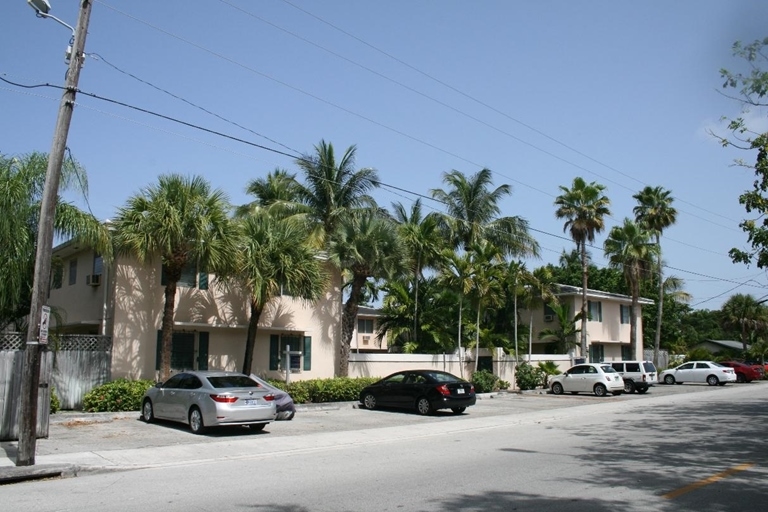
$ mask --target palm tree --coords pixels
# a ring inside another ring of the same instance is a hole
[[[271,215],[281,217],[294,216],[298,218],[304,218],[308,210],[297,202],[299,186],[296,176],[281,168],[277,168],[264,177],[251,180],[247,183],[246,192],[255,197],[254,201],[238,207],[235,214],[242,217],[257,209],[268,209]]]
[[[673,198],[670,191],[663,188],[646,186],[643,190],[633,196],[639,203],[633,210],[636,221],[652,232],[655,238],[658,249],[657,266],[659,290],[658,295],[656,328],[654,338],[654,364],[658,366],[659,362],[659,353],[661,334],[664,294],[664,285],[661,244],[660,239],[664,230],[676,222],[677,210],[672,206]]]
[[[363,300],[363,291],[369,278],[378,279],[393,278],[405,270],[406,256],[405,250],[397,234],[395,225],[390,219],[373,210],[366,210],[353,215],[344,217],[331,236],[328,251],[332,262],[348,275],[350,290],[342,312],[342,327],[340,353],[340,376],[347,376],[351,341],[359,305]]]
[[[471,260],[467,254],[459,254],[452,250],[446,249],[443,252],[438,281],[447,287],[456,291],[459,297],[459,301],[457,336],[457,346],[459,354],[460,372],[462,379],[464,368],[462,350],[462,328],[463,322],[462,318],[464,302],[464,298],[472,291],[475,270]]]
[[[17,330],[29,312],[31,301],[38,224],[48,159],[48,155],[41,153],[32,153],[18,157],[7,157],[0,155],[0,238],[0,260],[4,262],[0,267],[0,331],[13,322]],[[111,256],[111,243],[108,228],[91,214],[82,211],[59,196],[54,213],[54,228],[56,236],[75,240],[91,247],[107,259]],[[71,190],[87,197],[87,178],[85,170],[73,159],[68,159],[62,166],[60,192]]]
[[[431,190],[432,197],[446,205],[447,212],[442,218],[442,226],[445,233],[455,248],[461,248],[466,251],[473,244],[486,239],[500,249],[504,255],[523,256],[537,256],[539,252],[539,245],[529,233],[528,222],[519,216],[497,218],[501,211],[499,203],[504,197],[511,194],[511,188],[507,183],[492,190],[488,189],[492,184],[492,172],[487,168],[467,178],[462,172],[454,170],[443,175],[443,181],[449,186],[448,190],[438,189]]]
[[[418,344],[418,336],[419,314],[418,310],[419,298],[419,284],[423,277],[423,269],[430,266],[434,266],[439,257],[443,239],[438,230],[438,217],[433,214],[422,217],[421,206],[421,200],[417,199],[412,205],[409,213],[401,203],[393,204],[395,222],[398,226],[398,232],[403,241],[408,252],[409,266],[413,275],[413,288],[415,296],[413,303],[414,308],[413,319],[413,342]]]
[[[650,274],[653,259],[658,251],[658,247],[651,242],[652,233],[639,224],[625,217],[623,225],[613,227],[609,233],[604,245],[605,254],[613,268],[621,269],[631,290],[630,330],[630,349],[634,358],[637,348],[637,317],[639,298],[640,282]]]
[[[571,189],[560,185],[561,194],[556,198],[554,203],[557,208],[555,215],[557,219],[566,219],[564,226],[564,232],[569,232],[581,253],[582,275],[582,297],[581,314],[584,323],[588,317],[587,312],[588,262],[586,247],[588,243],[594,242],[596,234],[602,232],[605,226],[604,217],[610,215],[609,205],[611,201],[603,193],[606,187],[595,182],[587,183],[581,176],[574,179]],[[587,330],[584,325],[581,331],[581,354],[583,358],[587,352]]]
[[[470,259],[470,264],[474,271],[472,278],[471,294],[476,311],[475,334],[475,371],[478,371],[481,327],[480,324],[484,306],[498,306],[501,302],[501,298],[503,279],[503,273],[502,266],[504,262],[501,250],[490,242],[484,240],[478,243],[473,243],[469,248],[468,255]]]
[[[515,361],[519,364],[519,351],[518,347],[519,337],[518,327],[521,322],[518,306],[520,296],[525,294],[526,289],[531,286],[535,285],[537,281],[531,272],[527,270],[525,263],[521,261],[510,261],[507,266],[504,272],[505,280],[505,294],[508,302],[511,295],[512,299],[512,312],[506,311],[502,313],[504,317],[512,322],[512,338],[514,339]]]
[[[280,219],[262,210],[242,219],[238,224],[241,237],[237,253],[239,257],[234,278],[248,291],[250,311],[245,354],[242,373],[251,374],[255,343],[259,320],[264,309],[269,302],[280,295],[287,295],[294,298],[312,302],[320,298],[327,286],[328,278],[317,256],[317,251],[310,246],[304,226],[294,218]]]
[[[747,342],[749,341],[751,332],[765,327],[768,323],[768,309],[751,295],[747,294],[737,294],[730,297],[723,305],[721,309],[721,323],[723,328],[728,329],[738,329],[743,347],[744,354],[747,352]]]
[[[316,231],[316,236],[322,247],[337,230],[342,222],[356,212],[371,208],[377,208],[374,200],[368,193],[378,185],[378,176],[375,170],[370,168],[354,170],[356,147],[351,145],[337,162],[333,145],[322,140],[315,148],[315,153],[295,160],[304,175],[304,183],[300,184],[295,191],[298,202],[306,207],[306,215]]]
[[[561,304],[554,302],[549,304],[557,319],[558,327],[543,329],[538,336],[540,340],[554,342],[557,353],[566,353],[573,348],[577,347],[578,343],[575,338],[581,330],[576,326],[581,320],[580,313],[571,318],[570,306],[567,304]]]
[[[157,184],[146,188],[132,197],[119,209],[114,223],[115,233],[115,246],[118,254],[132,256],[142,264],[151,264],[155,259],[160,258],[165,278],[164,305],[162,321],[161,379],[166,380],[170,373],[170,364],[177,284],[186,268],[192,267],[205,272],[225,272],[233,268],[238,239],[235,228],[228,215],[229,207],[226,195],[221,190],[212,190],[208,182],[200,176],[186,177],[178,174],[160,175]]]

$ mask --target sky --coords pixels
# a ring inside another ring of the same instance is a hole
[[[542,249],[541,259],[527,261],[529,268],[558,261],[561,251],[575,248],[555,215],[554,198],[578,176],[605,185],[612,213],[590,252],[597,266],[607,265],[601,249],[608,230],[633,214],[634,194],[647,185],[671,189],[679,219],[662,237],[666,274],[682,278],[696,308],[718,309],[733,293],[748,293],[763,299],[768,293],[768,276],[760,269],[730,262],[729,249],[746,247],[746,236],[737,225],[747,216],[737,197],[755,181],[753,171],[733,165],[737,157],[754,163],[755,153],[722,147],[709,132],[727,133],[722,118],[739,116],[741,105],[723,95],[720,68],[744,71],[743,62],[732,55],[732,43],[767,37],[768,2],[755,0],[533,1],[390,0],[386,2],[344,0],[185,0],[96,0],[93,5],[79,90],[166,116],[160,117],[79,93],[66,145],[88,172],[88,201],[71,194],[64,197],[103,220],[112,217],[127,200],[168,172],[203,176],[237,205],[249,201],[245,184],[279,167],[296,172],[295,156],[310,154],[322,139],[333,144],[338,154],[355,144],[357,167],[374,167],[386,185],[373,194],[381,206],[411,202],[443,186],[443,174],[455,169],[471,176],[484,167],[493,170],[494,186],[509,184],[514,192],[500,203],[502,214],[526,218]],[[22,85],[64,85],[64,55],[71,32],[51,19],[39,19],[24,0],[4,0],[0,6],[0,77]],[[61,91],[50,87],[24,88],[0,81],[0,153],[9,156],[50,150]],[[72,26],[77,22],[78,0],[50,0],[53,15]],[[746,114],[758,129],[768,130],[765,111]],[[426,211],[441,210],[441,204],[422,198]]]

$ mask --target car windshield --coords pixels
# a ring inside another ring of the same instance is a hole
[[[618,373],[612,366],[608,365],[601,365],[600,367],[604,373]]]
[[[644,361],[643,366],[646,372],[648,372],[652,373],[656,372],[656,369],[653,363],[649,362],[645,362]]]
[[[207,378],[207,379],[213,387],[218,389],[225,388],[259,387],[259,384],[251,378],[244,375],[233,375],[231,376],[212,376]]]

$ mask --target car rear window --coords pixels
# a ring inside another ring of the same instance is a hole
[[[618,373],[612,366],[608,365],[602,365],[601,368],[605,373]]]
[[[649,362],[645,362],[644,361],[643,366],[646,372],[653,373],[657,372],[656,371],[656,369],[653,363]]]
[[[207,377],[207,379],[213,387],[218,389],[225,388],[259,387],[259,384],[251,378],[244,375],[240,376],[235,375],[233,376],[215,376]]]
[[[433,379],[438,382],[458,382],[460,379],[456,377],[451,374],[439,372],[430,372],[428,375]]]

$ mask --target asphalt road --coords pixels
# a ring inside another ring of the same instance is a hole
[[[123,415],[118,419],[106,422],[83,419],[81,414],[71,415],[60,413],[50,427],[49,438],[37,440],[37,455],[61,454],[88,451],[157,447],[201,443],[258,436],[271,437],[289,437],[321,432],[359,431],[374,428],[447,422],[455,423],[475,418],[519,415],[527,412],[556,410],[587,404],[638,401],[653,397],[718,391],[706,385],[688,384],[680,386],[655,386],[645,395],[634,394],[599,398],[592,395],[554,395],[535,392],[498,394],[479,399],[476,405],[460,416],[455,416],[449,411],[439,411],[433,416],[423,417],[412,412],[387,410],[370,411],[357,408],[357,403],[344,403],[325,408],[310,409],[298,412],[292,421],[283,421],[270,423],[263,432],[253,433],[247,428],[236,427],[212,430],[203,437],[191,433],[186,425],[169,422],[146,424],[139,420],[139,413]],[[0,443],[9,458],[15,458],[15,443]],[[741,386],[768,386],[768,382],[756,382]]]
[[[764,436],[768,410],[768,382],[712,388],[702,385],[660,386],[647,395],[598,398],[590,396],[510,395],[483,400],[461,417],[446,414],[426,418],[403,412],[357,410],[347,406],[334,411],[303,412],[292,422],[276,422],[267,433],[222,432],[202,438],[170,425],[146,425],[134,419],[91,425],[60,425],[43,444],[55,445],[54,434],[77,433],[98,446],[110,442],[117,448],[136,442],[147,457],[166,449],[148,446],[161,436],[190,444],[189,450],[204,452],[206,447],[238,447],[238,456],[223,461],[205,452],[199,460],[184,462],[166,460],[159,454],[152,468],[6,486],[0,490],[2,509],[39,511],[88,510],[224,510],[341,511],[381,510],[412,511],[464,510],[503,511],[689,511],[706,512],[759,509],[767,496],[764,486],[768,473],[768,439]]]

